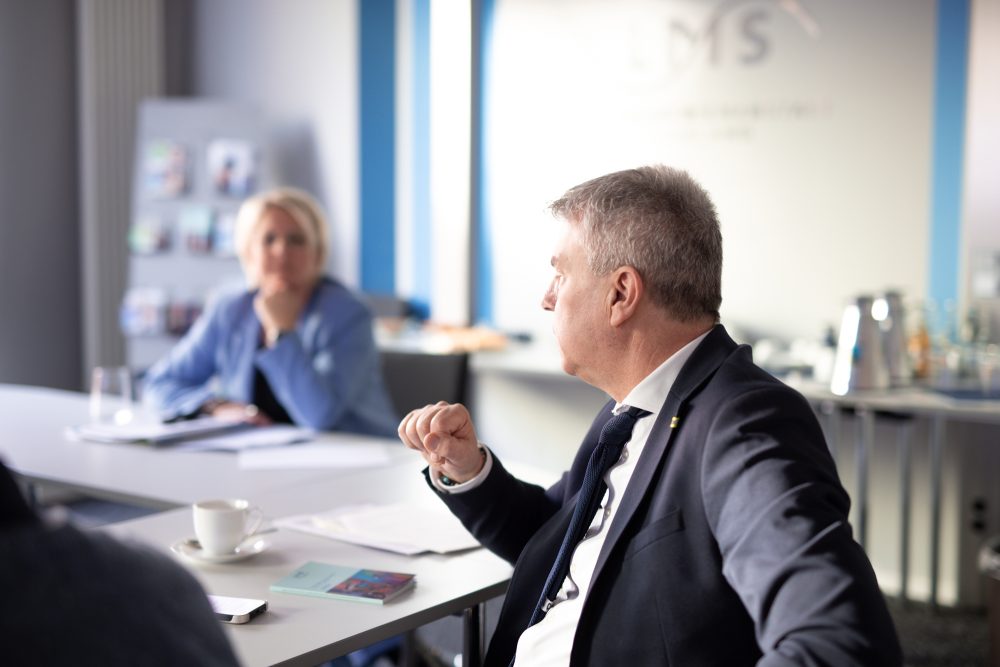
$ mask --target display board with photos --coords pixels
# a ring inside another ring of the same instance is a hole
[[[139,108],[135,154],[131,224],[127,239],[130,255],[128,288],[122,298],[120,325],[127,342],[127,362],[140,372],[167,352],[193,323],[214,291],[242,282],[234,241],[235,216],[242,201],[262,188],[271,187],[275,181],[269,157],[264,119],[255,110],[231,104],[191,99],[158,99],[145,101]]]

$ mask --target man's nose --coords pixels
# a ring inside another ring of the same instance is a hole
[[[555,301],[554,293],[551,286],[546,290],[543,296],[541,303],[542,308],[547,311],[551,311],[554,309]]]

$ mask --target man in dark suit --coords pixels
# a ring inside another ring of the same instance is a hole
[[[735,344],[718,322],[721,299],[721,236],[714,208],[706,192],[683,171],[655,166],[613,173],[573,187],[551,207],[567,225],[551,262],[556,273],[541,305],[552,313],[565,371],[607,392],[612,399],[596,418],[569,471],[549,490],[517,481],[479,441],[465,407],[440,403],[409,413],[399,426],[400,439],[424,456],[431,486],[484,545],[516,565],[486,665],[640,665],[717,666],[864,665],[891,667],[902,662],[895,631],[868,560],[852,537],[847,518],[850,505],[811,409],[800,395],[754,365],[749,348]]]

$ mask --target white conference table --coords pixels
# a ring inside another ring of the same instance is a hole
[[[171,554],[197,577],[210,594],[269,599],[269,612],[245,625],[227,627],[235,649],[243,665],[313,665],[457,612],[465,612],[465,664],[478,665],[482,647],[482,622],[479,606],[504,592],[513,568],[483,548],[452,555],[404,556],[284,529],[265,535],[269,548],[246,561],[224,564],[197,563]],[[83,423],[87,417],[87,397],[80,393],[0,384],[0,455],[11,470],[29,482],[51,484],[109,499],[129,501],[169,511],[107,527],[108,531],[170,554],[170,545],[193,535],[190,503],[210,497],[244,497],[259,505],[268,518],[328,510],[342,505],[426,500],[429,494],[418,457],[399,445],[399,455],[388,467],[327,470],[242,470],[235,455],[225,452],[181,452],[135,445],[73,441],[64,434],[67,426]],[[416,588],[384,606],[269,592],[268,586],[308,560],[416,573]],[[336,433],[321,436],[336,447]],[[373,437],[374,446],[391,442]]]
[[[444,617],[472,608],[504,592],[513,568],[508,563],[481,548],[455,554],[405,556],[284,529],[262,536],[270,545],[265,551],[244,561],[226,564],[204,564],[183,560],[209,593],[269,600],[269,611],[246,625],[225,626],[242,664],[248,667],[271,665],[314,665]],[[302,512],[320,512],[342,504],[370,502],[384,503],[426,499],[429,492],[416,462],[378,469],[369,469],[332,480],[318,480],[254,497],[267,516],[276,517]],[[417,574],[415,589],[384,605],[325,599],[269,591],[269,586],[310,560],[319,562]],[[141,541],[166,552],[172,544],[192,535],[192,517],[188,507],[108,527],[112,534]]]
[[[163,510],[189,504],[211,497],[240,497],[255,498],[273,490],[288,488],[317,478],[324,479],[352,473],[352,469],[326,470],[275,469],[257,470],[241,469],[233,452],[197,452],[175,451],[168,446],[154,448],[142,445],[102,443],[72,440],[66,434],[66,428],[88,422],[89,403],[86,394],[46,388],[0,384],[0,457],[25,480],[79,491],[91,496]],[[390,445],[393,460],[409,460],[414,456],[395,440],[369,438],[374,446]],[[316,442],[336,445],[339,439],[335,432],[317,435]],[[360,437],[351,435],[351,442],[357,442]]]

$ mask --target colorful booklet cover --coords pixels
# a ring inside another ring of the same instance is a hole
[[[392,599],[415,585],[415,574],[392,572],[334,565],[316,562],[309,562],[269,587],[272,591],[381,604]]]

